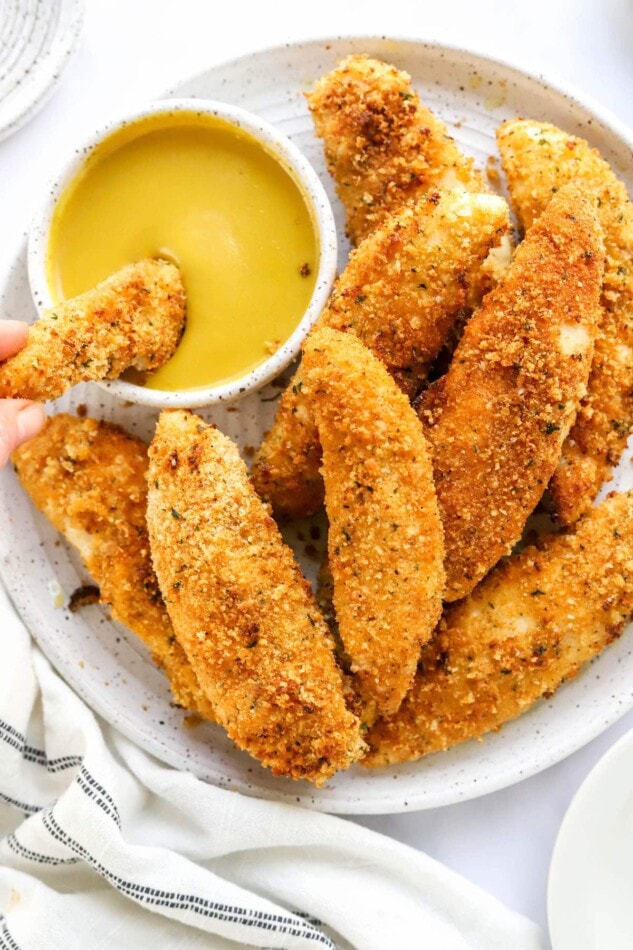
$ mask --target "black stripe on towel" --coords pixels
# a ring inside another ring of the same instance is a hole
[[[150,887],[127,881],[112,873],[93,856],[80,844],[69,836],[56,821],[51,812],[47,811],[41,816],[44,826],[54,839],[68,847],[83,859],[123,894],[138,903],[154,907],[165,907],[174,910],[185,910],[192,911],[204,917],[304,938],[315,942],[331,950],[336,950],[335,944],[322,932],[309,925],[281,915],[221,904],[196,895],[183,894]]]
[[[64,858],[58,858],[42,854],[31,850],[20,842],[13,833],[8,836],[6,840],[8,847],[21,857],[37,863],[55,866],[76,864],[80,861],[78,857]]]
[[[19,946],[15,941],[9,931],[4,917],[0,914],[0,950],[20,950]]]
[[[292,912],[294,913],[305,921],[316,927],[320,927],[323,926],[323,921],[306,912],[295,910]]]
[[[76,783],[82,791],[98,805],[109,817],[113,819],[119,828],[121,827],[121,820],[118,808],[114,800],[104,788],[94,778],[83,765],[75,779]]]
[[[4,802],[17,808],[27,815],[35,814],[41,811],[45,806],[39,806],[25,803],[13,798],[0,790],[0,802]]]
[[[82,760],[80,756],[71,755],[48,759],[46,752],[31,745],[27,741],[25,736],[4,720],[0,719],[0,739],[20,751],[26,760],[45,767],[49,772],[54,773],[81,765]]]

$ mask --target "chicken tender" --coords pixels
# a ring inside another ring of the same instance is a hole
[[[526,120],[512,120],[502,124],[498,132],[498,140],[512,201],[521,224],[526,228],[544,211],[554,193],[569,181],[581,182],[597,201],[597,215],[604,232],[606,260],[601,300],[602,308],[587,395],[582,403],[575,423],[564,445],[561,461],[551,481],[549,494],[553,512],[561,523],[569,525],[590,507],[602,483],[610,478],[611,467],[617,465],[633,425],[633,207],[625,187],[604,159],[582,139],[569,135],[552,125]]]
[[[414,685],[395,717],[377,723],[366,736],[370,751],[363,764],[373,767],[408,761],[482,735],[519,716],[541,697],[549,697],[565,681],[573,678],[582,666],[618,637],[633,611],[633,492],[612,496],[578,522],[575,534],[552,535],[498,566],[466,600],[448,608],[434,639],[425,647]]]
[[[442,122],[423,105],[411,85],[411,77],[393,66],[364,55],[350,55],[330,73],[319,80],[307,98],[317,134],[323,141],[328,170],[336,182],[338,194],[346,210],[348,235],[353,244],[357,244],[370,233],[384,224],[387,216],[422,191],[461,187],[474,192],[487,191],[482,175],[473,167],[473,160],[462,153]]]
[[[364,748],[358,719],[345,707],[342,675],[334,659],[331,638],[312,592],[268,511],[252,488],[235,444],[190,412],[162,412],[150,450],[148,521],[154,567],[178,638],[219,721],[234,741],[278,775],[308,779],[319,785],[360,757]]]
[[[151,372],[163,365],[174,352],[182,335],[185,317],[185,297],[180,273],[173,264],[157,260],[146,260],[125,267],[90,291],[61,303],[44,313],[39,321],[30,327],[28,342],[22,350],[0,364],[0,397],[16,397],[34,400],[55,400],[78,382],[116,378],[131,366],[142,372]]]
[[[422,196],[363,242],[352,254],[315,329],[326,327],[355,334],[382,361],[406,394],[413,395],[427,375],[430,366],[449,335],[481,265],[491,247],[497,245],[509,227],[507,203],[497,196],[450,191],[428,197]],[[302,392],[302,372],[301,367],[282,397],[272,429],[265,438],[254,461],[253,479],[260,496],[271,502],[278,515],[296,517],[315,512],[323,505],[323,486],[319,470],[321,455],[317,432]]]
[[[396,712],[413,680],[422,643],[427,642],[439,619],[445,580],[443,534],[434,488],[430,457],[416,414],[382,365],[361,342],[351,335],[325,329],[313,334],[304,354],[304,388],[316,421],[323,450],[322,469],[329,526],[328,549],[338,630],[365,707],[364,722]]]
[[[207,719],[214,719],[211,705],[201,689],[183,651],[176,639],[152,568],[145,517],[146,497],[147,445],[117,426],[91,419],[59,414],[49,419],[41,433],[19,449],[12,456],[20,481],[34,503],[79,552],[86,567],[99,586],[101,601],[110,607],[113,616],[136,634],[148,647],[154,660],[168,675],[176,704]]]
[[[604,249],[592,200],[581,187],[569,184],[554,196],[545,214],[530,228],[502,282],[488,295],[467,326],[447,374],[429,388],[421,400],[420,413],[432,450],[436,487],[445,531],[448,602],[468,594],[500,557],[509,553],[520,537],[527,518],[537,504],[559,460],[562,444],[574,421],[579,401],[585,395],[596,327],[603,270]]]

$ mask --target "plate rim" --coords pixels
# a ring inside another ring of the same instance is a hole
[[[574,836],[574,828],[593,799],[599,797],[602,786],[609,776],[614,766],[623,758],[630,756],[633,762],[633,726],[615,741],[602,755],[587,774],[573,796],[560,825],[551,855],[547,880],[546,900],[548,928],[552,937],[552,924],[556,914],[554,907],[557,890],[563,877],[559,869],[564,857],[570,838]],[[553,945],[553,950],[558,949]]]
[[[29,123],[52,96],[62,81],[66,69],[79,46],[82,35],[85,18],[85,0],[58,0],[58,6],[67,5],[69,20],[67,30],[61,36],[55,35],[54,41],[65,40],[63,53],[46,64],[46,69],[35,72],[33,76],[34,93],[27,104],[21,111],[13,109],[5,122],[0,124],[0,143]]]
[[[275,798],[280,801],[297,801],[319,811],[351,815],[390,814],[419,811],[477,798],[510,786],[541,772],[571,755],[603,732],[633,707],[633,691],[629,703],[615,704],[606,717],[602,711],[587,718],[588,727],[574,734],[573,741],[559,741],[554,749],[544,750],[535,755],[528,767],[518,769],[516,763],[509,762],[501,768],[496,767],[493,776],[481,776],[468,780],[449,796],[422,791],[409,793],[395,789],[387,803],[383,794],[379,800],[367,803],[358,795],[346,790],[344,801],[332,802],[312,796],[309,789],[297,787],[297,795],[277,794],[261,786],[243,793],[265,798]],[[633,150],[633,133],[611,111],[569,85],[516,66],[506,60],[460,46],[412,37],[398,37],[355,34],[295,41],[266,47],[224,60],[192,73],[158,94],[157,98],[178,95],[181,87],[198,81],[207,74],[239,66],[253,60],[307,48],[316,50],[329,44],[399,44],[412,50],[428,50],[434,55],[449,53],[459,57],[469,65],[495,68],[509,72],[520,81],[530,80],[545,92],[552,91],[572,102],[590,114],[597,122],[629,148]],[[62,677],[100,715],[127,736],[157,757],[156,744],[151,748],[138,739],[143,731],[118,716],[102,713],[74,678],[67,680],[68,672],[58,667],[46,651],[42,650]],[[0,282],[5,285],[19,255],[24,238],[21,234],[6,265],[1,269]],[[194,763],[184,764],[185,752],[171,756],[163,754],[161,758],[172,766],[197,771]],[[0,558],[0,576],[5,577],[5,565]],[[22,609],[14,603],[19,615],[23,616]],[[391,49],[391,54],[397,57],[397,50]]]
[[[206,69],[185,74],[163,90],[161,97],[175,97],[180,87],[195,82],[207,71],[232,67],[255,56],[270,56],[299,47],[316,47],[345,42],[387,43],[421,46],[436,52],[449,52],[453,54],[477,59],[513,73],[522,79],[527,78],[546,89],[550,88],[581,107],[591,112],[618,137],[623,139],[633,151],[633,128],[619,118],[615,112],[592,95],[581,90],[572,82],[565,80],[554,71],[536,72],[516,65],[503,57],[494,56],[470,47],[425,38],[421,36],[407,36],[370,33],[362,33],[330,34],[263,46],[244,54],[224,59]]]

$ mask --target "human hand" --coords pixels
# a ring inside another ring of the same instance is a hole
[[[38,433],[45,421],[45,412],[42,405],[22,399],[0,399],[0,467],[4,465],[15,448]],[[18,321],[8,320],[0,320],[0,362],[17,353],[26,343],[28,336],[28,326]]]

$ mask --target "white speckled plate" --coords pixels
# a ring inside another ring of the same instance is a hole
[[[553,950],[629,950],[633,942],[633,904],[630,899],[633,889],[633,731],[628,731],[597,763],[576,794],[562,823],[551,860],[548,887],[548,920]]]
[[[83,21],[84,0],[0,0],[0,139],[10,135],[30,119],[45,102],[56,86],[66,65],[78,43]]]
[[[1,571],[20,613],[47,655],[73,687],[95,710],[143,747],[174,766],[185,768],[220,786],[338,813],[386,813],[445,805],[502,788],[546,768],[588,742],[633,705],[633,640],[626,634],[571,683],[496,734],[412,764],[376,771],[354,767],[318,791],[305,784],[276,779],[231,745],[220,728],[208,725],[186,728],[182,712],[170,707],[167,684],[135,637],[108,620],[102,608],[93,605],[76,614],[54,607],[48,585],[58,580],[67,595],[88,578],[75,555],[34,510],[9,469],[0,474]],[[289,135],[315,165],[333,198],[339,226],[343,219],[325,170],[320,143],[314,137],[302,92],[349,51],[366,51],[408,69],[425,101],[448,122],[460,144],[482,164],[495,151],[494,132],[500,120],[519,114],[542,118],[589,138],[614,165],[630,187],[633,183],[632,144],[625,130],[596,106],[584,104],[558,88],[506,65],[468,53],[419,42],[364,38],[314,42],[266,51],[214,68],[170,91],[174,95],[219,98],[259,113]],[[264,428],[270,424],[279,390],[271,386],[235,406],[205,413],[244,448],[257,444]],[[84,403],[92,415],[115,420],[146,437],[151,435],[156,416],[144,407],[122,405],[95,386],[81,386],[58,403],[61,410]],[[34,316],[22,247],[8,273],[0,281],[0,313],[29,320]],[[303,540],[294,541],[307,569],[314,573],[315,562],[305,552],[310,530],[303,528]],[[611,487],[629,487],[632,469],[627,459]]]

